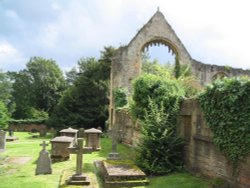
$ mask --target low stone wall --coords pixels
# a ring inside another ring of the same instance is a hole
[[[184,157],[186,168],[192,172],[199,173],[208,177],[219,178],[224,179],[230,183],[231,187],[235,188],[238,187],[245,188],[250,187],[250,156],[245,159],[239,166],[239,168],[235,171],[233,170],[233,166],[224,156],[217,148],[213,143],[212,139],[213,135],[211,131],[207,126],[201,109],[199,104],[197,100],[187,100],[182,103],[181,111],[178,128],[179,134],[184,138],[186,142],[184,154]]]
[[[39,132],[41,136],[45,135],[49,130],[45,124],[37,124],[31,123],[33,124],[10,124],[8,129],[16,132],[22,132],[20,131],[29,132]]]

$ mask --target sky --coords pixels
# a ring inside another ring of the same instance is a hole
[[[55,60],[63,71],[67,71],[77,65],[77,61],[82,57],[94,57],[98,58],[104,46],[113,46],[118,48],[121,45],[127,45],[132,39],[143,25],[146,24],[156,11],[158,7],[174,30],[190,54],[192,58],[207,64],[226,65],[237,68],[250,69],[250,57],[249,53],[250,35],[250,21],[249,0],[134,0],[0,0],[0,69],[3,71],[18,71],[24,68],[30,57],[37,56]],[[160,48],[156,56],[160,58],[166,53]]]

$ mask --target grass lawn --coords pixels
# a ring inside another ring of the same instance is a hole
[[[64,162],[52,163],[52,169],[53,171],[51,175],[41,175],[35,176],[36,161],[38,157],[39,153],[42,148],[39,144],[41,144],[42,140],[50,140],[49,136],[45,138],[32,138],[32,136],[27,133],[21,132],[16,132],[15,135],[20,140],[13,142],[7,142],[6,152],[0,153],[0,188],[63,188],[67,187],[71,188],[80,186],[66,186],[65,184],[59,185],[62,174],[72,173],[75,169],[75,155],[71,156],[70,160]],[[190,174],[184,172],[182,173],[174,173],[170,175],[149,178],[150,180],[150,185],[145,187],[139,187],[142,188],[204,188],[208,187],[209,182],[190,175]],[[98,152],[94,152],[91,154],[86,154],[83,156],[84,164],[83,171],[91,178],[94,183],[85,187],[98,188],[103,188],[102,182],[98,176],[96,176],[96,170],[93,164],[93,160],[101,160],[106,158],[111,149],[111,141],[107,138],[102,138],[101,142],[102,150]],[[133,159],[134,155],[134,150],[124,145],[118,144],[118,151],[124,159]],[[29,160],[25,163],[18,161],[20,157],[23,157],[22,160]]]

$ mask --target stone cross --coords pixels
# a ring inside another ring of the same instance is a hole
[[[84,128],[80,128],[79,130],[78,137],[80,138],[84,138]]]
[[[77,146],[75,147],[68,148],[70,149],[70,153],[72,154],[76,154],[77,155],[76,158],[76,174],[78,175],[82,174],[82,162],[83,154],[87,153],[91,153],[92,149],[91,147],[83,147],[83,138],[78,138],[77,141]]]
[[[48,144],[46,144],[46,141],[43,141],[42,144],[39,145],[43,147],[43,149],[41,150],[45,151],[46,150],[46,146],[48,146]]]
[[[87,153],[91,153],[92,152],[92,148],[90,147],[83,147],[83,138],[78,138],[77,141],[77,145],[72,147],[70,147],[68,148],[71,154],[76,154],[76,174],[75,174],[68,180],[68,184],[71,185],[75,185],[79,184],[86,185],[90,183],[87,181],[86,180],[86,176],[85,178],[82,174],[83,160],[83,154]]]
[[[117,144],[119,137],[120,139],[121,130],[118,130],[117,126],[115,125],[116,126],[112,126],[111,130],[109,131],[112,139],[112,150],[110,154],[109,152],[109,156],[108,159],[112,160],[116,160],[120,159],[119,154],[117,151]]]

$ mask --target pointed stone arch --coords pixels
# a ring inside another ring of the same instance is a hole
[[[129,43],[127,46],[120,47],[117,51],[114,57],[112,62],[111,73],[111,88],[115,88],[124,87],[128,88],[129,94],[132,92],[131,81],[135,78],[140,75],[141,71],[141,53],[145,47],[152,44],[153,45],[162,44],[168,47],[170,51],[171,51],[178,57],[180,64],[191,65],[192,59],[188,52],[170,25],[166,20],[163,14],[158,10],[151,18],[138,32],[135,36]]]
[[[192,59],[188,52],[170,25],[166,20],[163,14],[158,10],[151,18],[138,32],[128,45],[120,47],[116,52],[113,58],[111,68],[111,78],[110,89],[111,87],[110,96],[110,125],[112,126],[113,122],[115,122],[115,112],[114,110],[113,92],[115,88],[127,88],[129,97],[132,93],[132,85],[131,81],[135,78],[139,76],[141,72],[141,54],[144,49],[150,45],[162,44],[168,47],[171,52],[175,54],[179,60],[180,64],[191,65]]]

